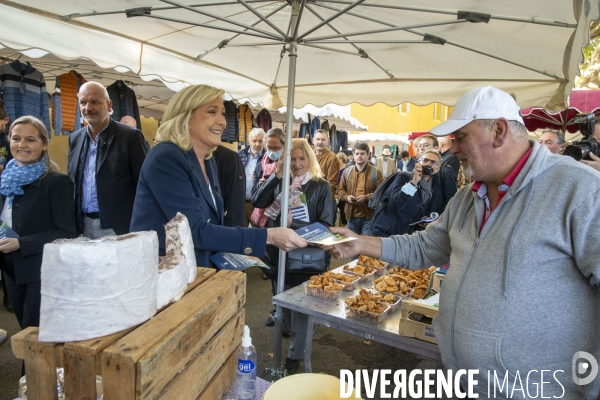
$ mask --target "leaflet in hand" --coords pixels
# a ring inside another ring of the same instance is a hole
[[[4,222],[0,220],[0,240],[4,240],[8,238],[14,238],[16,239],[20,237],[15,231],[7,226]]]
[[[439,218],[439,214],[435,212],[432,212],[430,216],[416,222],[409,224],[409,226],[419,225],[420,224],[433,222]]]
[[[255,266],[266,268],[270,268],[266,264],[256,257],[252,256],[237,254],[220,252],[215,254],[210,257],[210,259],[215,265],[219,269],[233,270],[240,271],[250,267]]]
[[[357,239],[353,237],[348,237],[337,234],[331,233],[327,227],[320,223],[316,222],[305,227],[301,228],[295,230],[296,233],[310,243],[316,244],[322,246],[326,246]]]

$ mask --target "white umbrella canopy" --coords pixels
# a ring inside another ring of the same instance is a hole
[[[19,50],[34,47],[46,50],[64,59],[86,57],[103,67],[123,66],[142,76],[158,76],[167,81],[182,80],[189,84],[207,84],[222,88],[234,98],[264,103],[270,109],[282,106],[280,99],[287,98],[287,108],[312,105],[360,103],[366,105],[382,102],[392,105],[409,102],[420,105],[436,102],[452,105],[464,93],[472,88],[491,84],[513,94],[521,107],[543,106],[551,110],[565,108],[565,98],[572,88],[582,54],[582,45],[588,43],[590,21],[599,18],[598,2],[586,0],[506,0],[502,1],[458,0],[339,0],[199,0],[182,5],[181,0],[107,0],[92,2],[88,0],[22,0],[18,3],[0,0],[1,29],[0,44]],[[281,309],[278,305],[276,315],[275,372],[279,373],[281,353]],[[285,268],[279,268],[277,292],[283,292]],[[287,113],[287,141],[291,138],[294,113]],[[284,176],[289,176],[290,152],[286,147]],[[285,253],[281,250],[278,265],[285,265]],[[284,179],[282,193],[288,193],[289,182]],[[287,213],[282,213],[281,224],[287,227]],[[282,210],[288,207],[288,197],[283,195]]]
[[[541,106],[552,109],[563,107],[582,58],[581,45],[587,42],[589,22],[599,16],[597,2],[547,0],[484,2],[473,0],[399,1],[391,0],[314,0],[300,3],[294,105],[335,103],[346,104],[355,101],[365,105],[382,102],[392,105],[406,101],[422,105],[435,101],[450,105],[462,94],[473,87],[492,84],[514,94],[520,107]],[[156,75],[168,81],[180,80],[190,84],[205,83],[224,88],[234,98],[246,97],[255,103],[262,101],[273,86],[283,100],[288,93],[288,46],[292,2],[269,0],[198,0],[185,4],[170,0],[106,0],[101,2],[28,0],[16,2],[0,0],[0,11],[3,21],[0,43],[16,49],[38,47],[66,59],[84,56],[104,67],[124,66],[141,75]]]

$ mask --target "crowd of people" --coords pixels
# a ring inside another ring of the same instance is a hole
[[[308,245],[294,230],[318,221],[333,231],[359,239],[327,248],[327,256],[351,259],[363,254],[413,269],[450,264],[434,326],[445,368],[520,371],[556,367],[571,372],[569,364],[575,351],[586,351],[600,359],[598,307],[600,303],[600,251],[588,239],[600,237],[599,229],[593,218],[600,205],[600,160],[594,156],[584,164],[559,154],[565,140],[559,132],[544,131],[537,142],[529,139],[516,103],[508,94],[492,87],[474,89],[459,99],[449,119],[417,140],[417,156],[402,151],[396,161],[387,147],[374,162],[367,142],[355,142],[349,154],[331,152],[327,130],[316,130],[313,149],[305,139],[295,138],[288,144],[281,128],[251,130],[247,146],[236,153],[220,145],[226,124],[222,90],[203,85],[190,86],[177,93],[168,105],[151,151],[138,128],[110,119],[112,104],[104,86],[88,81],[78,90],[79,108],[88,125],[70,135],[67,174],[60,174],[48,156],[48,133],[42,122],[32,117],[21,117],[9,125],[7,150],[0,183],[0,216],[8,238],[0,241],[3,286],[21,328],[39,325],[41,262],[44,244],[59,238],[96,238],[154,229],[159,236],[159,254],[165,255],[164,225],[180,211],[188,218],[193,238],[197,266],[209,266],[214,251],[259,256],[270,268],[263,271],[276,293],[280,249],[288,252]],[[295,373],[304,354],[307,316],[284,309],[281,322],[291,338],[285,364],[286,375]],[[599,379],[586,388],[563,382],[562,390],[589,398],[600,391]],[[280,210],[281,197],[301,194],[305,200],[301,211]],[[310,273],[286,273],[285,290],[309,280]],[[284,176],[284,154],[290,153],[290,176]],[[10,123],[0,107],[0,131]],[[561,394],[557,384],[549,384],[547,393]],[[282,193],[283,180],[289,180],[289,193]],[[280,227],[283,212],[287,213],[287,227]],[[271,326],[277,317],[273,312],[266,323]],[[552,203],[552,212],[540,205]],[[600,127],[592,137],[600,140]],[[335,227],[338,209],[340,227]]]

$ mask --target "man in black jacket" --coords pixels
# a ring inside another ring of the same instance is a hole
[[[112,105],[105,87],[95,82],[86,82],[79,90],[78,97],[81,113],[88,125],[70,135],[67,172],[75,184],[75,204],[78,230],[91,239],[109,235],[128,233],[139,174],[146,155],[143,135],[139,130],[112,120],[110,116]]]
[[[245,211],[245,198],[246,180],[244,167],[238,153],[220,144],[213,152],[213,156],[216,162],[218,179],[222,197],[224,202],[224,225],[231,227],[237,226],[244,227]]]
[[[443,155],[442,157],[442,164],[438,173],[433,178],[432,183],[432,187],[434,191],[434,196],[429,206],[431,212],[436,212],[440,214],[443,212],[450,199],[456,194],[458,185],[457,184],[457,175],[452,167],[446,163],[443,162]],[[440,145],[437,138],[430,134],[421,136],[418,143],[419,159],[423,156],[425,152],[433,150],[438,152]]]

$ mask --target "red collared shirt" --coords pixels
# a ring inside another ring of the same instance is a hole
[[[482,181],[475,181],[472,186],[472,191],[476,192],[480,198],[484,199],[485,205],[482,221],[479,231],[480,234],[490,215],[495,209],[511,186],[529,158],[533,148],[532,146],[523,156],[507,176],[503,180],[502,184],[498,188],[498,200],[492,209],[489,199],[487,195],[487,185]]]

